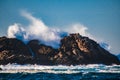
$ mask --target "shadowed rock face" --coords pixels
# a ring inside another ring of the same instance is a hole
[[[44,65],[52,65],[55,63],[51,60],[49,59],[54,56],[56,52],[56,50],[49,46],[43,45],[45,44],[39,44],[41,43],[37,40],[31,40],[28,44],[29,48],[30,47],[34,54],[34,60],[33,58],[34,62],[34,63]]]
[[[94,41],[88,38],[89,37],[84,37],[78,34],[70,34],[70,35],[65,37],[62,39],[61,40],[60,48],[58,49],[54,49],[50,46],[45,46],[47,45],[42,44],[37,40],[31,40],[27,45],[20,41],[21,40],[9,38],[3,37],[0,38],[0,64],[14,63],[23,64],[33,64],[50,65],[60,65],[58,64],[67,65],[71,65],[88,64],[120,64],[120,63],[117,57],[111,54],[107,51],[104,49],[98,44]]]
[[[16,63],[23,64],[30,62],[29,60],[32,58],[31,53],[29,50],[29,48],[21,41],[17,39],[11,38],[10,39],[5,37],[1,37],[0,40],[0,64]]]

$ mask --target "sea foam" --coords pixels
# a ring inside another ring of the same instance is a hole
[[[61,65],[52,66],[36,65],[37,64],[33,65],[28,64],[26,65],[10,64],[6,65],[0,65],[0,69],[1,67],[2,69],[0,72],[1,73],[24,73],[22,72],[27,73],[37,73],[42,72],[47,73],[62,74],[67,74],[80,73],[84,73],[82,74],[88,73],[92,73],[90,72],[95,73],[120,73],[120,65],[110,65],[110,66],[99,64],[95,64],[83,65],[71,66],[73,65],[69,66]]]

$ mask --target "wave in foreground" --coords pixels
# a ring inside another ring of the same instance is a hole
[[[31,79],[39,79],[46,80],[47,79],[51,80],[55,79],[59,80],[68,79],[72,80],[76,79],[74,80],[85,79],[120,79],[120,65],[114,65],[110,66],[94,64],[95,65],[85,65],[69,66],[65,66],[61,65],[55,66],[50,66],[34,65],[21,65],[13,64],[9,64],[7,65],[0,65],[0,67],[2,70],[0,72],[0,79],[24,79],[28,80]]]

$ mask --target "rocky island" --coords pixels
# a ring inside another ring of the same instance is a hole
[[[107,51],[103,48],[96,42],[95,41],[90,39],[87,37],[81,36],[80,34],[76,33],[75,34],[71,34],[62,38],[60,42],[60,47],[57,49],[52,48],[54,47],[48,46],[46,45],[41,43],[40,41],[36,40],[32,40],[30,41],[26,44],[20,40],[19,40],[15,38],[0,37],[0,65],[4,65],[9,63],[26,64],[31,64],[48,65],[72,65],[89,64],[104,64],[108,65],[115,64],[120,64],[120,62],[118,58],[114,55]]]

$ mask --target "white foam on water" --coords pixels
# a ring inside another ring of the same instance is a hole
[[[65,73],[66,74],[81,73],[84,73],[82,74],[91,72],[102,73],[120,73],[120,65],[113,65],[109,66],[98,64],[100,65],[96,64],[84,65],[70,66],[59,65],[55,66],[51,66],[37,65],[36,64],[34,65],[27,64],[27,65],[10,64],[6,64],[8,65],[0,65],[0,69],[1,67],[2,69],[0,72],[1,73],[23,73],[21,72],[30,73],[37,73],[41,72],[48,73],[61,74]]]

